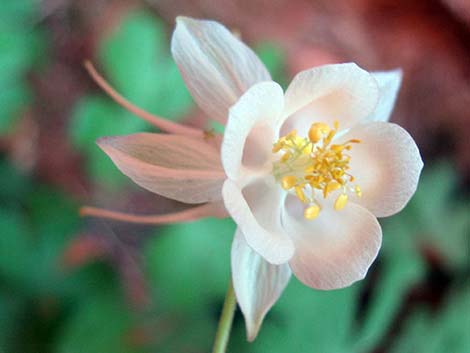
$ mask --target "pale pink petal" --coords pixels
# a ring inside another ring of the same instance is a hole
[[[248,169],[257,170],[264,167],[271,169],[272,151],[272,146],[277,138],[277,132],[284,105],[284,100],[282,88],[276,82],[263,82],[255,85],[248,90],[229,111],[229,119],[225,131],[221,149],[222,153],[222,163],[227,174],[231,179],[236,179]]]
[[[395,124],[383,122],[373,122],[359,125],[351,130],[340,139],[345,140],[356,138],[362,142],[354,145],[349,153],[351,155],[350,172],[356,179],[355,183],[362,189],[362,198],[354,198],[354,201],[370,210],[376,217],[385,217],[396,213],[403,209],[416,190],[423,163],[417,146],[412,137],[402,128]]]
[[[271,80],[269,73],[254,52],[234,36],[222,25],[213,21],[197,20],[186,17],[178,17],[176,21],[176,28],[173,34],[171,46],[172,54],[193,97],[201,108],[212,118],[222,123],[226,122],[229,107],[234,104],[241,95],[256,82]]]
[[[365,277],[368,269],[376,257],[380,247],[382,235],[381,228],[374,215],[362,207],[353,203],[348,203],[344,209],[337,211],[330,205],[323,207],[318,217],[313,220],[306,220],[303,216],[302,208],[298,200],[292,196],[287,199],[286,210],[283,215],[283,223],[286,230],[293,240],[295,245],[295,253],[289,263],[293,272],[300,281],[313,288],[327,290],[345,287]]]
[[[296,129],[303,135],[313,122],[324,122],[331,125],[338,120],[340,129],[347,129],[371,114],[374,110],[379,98],[378,84],[371,74],[352,63],[345,64],[335,64],[316,67],[297,74],[287,89],[285,99],[285,109],[286,117],[290,116],[286,121],[281,131],[286,134],[289,130]]]
[[[402,80],[403,72],[399,69],[379,72],[372,72],[371,74],[376,80],[378,84],[380,96],[378,103],[374,111],[367,119],[367,121],[388,121],[393,110]]]
[[[242,190],[232,180],[227,179],[223,187],[223,197],[226,209],[243,233],[248,244],[258,253],[269,262],[273,264],[281,264],[287,262],[291,257],[294,250],[292,241],[284,232],[280,223],[281,219],[280,215],[283,199],[283,191],[279,186],[274,184],[270,185],[267,181],[261,180],[247,186]]]
[[[251,249],[246,242],[244,236],[238,228],[232,245],[231,258],[233,283],[238,303],[245,318],[248,340],[252,341],[256,338],[264,318],[268,311],[278,299],[287,285],[291,275],[291,272],[288,264],[276,265],[271,264],[265,260],[256,252]]]
[[[221,188],[226,177],[221,165],[219,151],[203,140],[179,135],[171,135],[144,133],[124,136],[106,137],[99,140],[98,144],[122,172],[143,188],[166,197],[187,203],[201,203],[221,200]]]

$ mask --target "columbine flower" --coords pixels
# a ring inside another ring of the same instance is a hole
[[[231,216],[238,225],[232,248],[232,276],[237,299],[246,320],[249,340],[255,338],[264,317],[286,286],[292,272],[306,285],[319,289],[341,288],[363,278],[380,248],[382,232],[376,217],[390,216],[403,208],[415,191],[423,164],[416,144],[404,129],[387,121],[392,110],[401,79],[400,71],[368,73],[354,64],[339,64],[316,67],[298,74],[284,93],[280,86],[272,81],[266,69],[253,52],[217,22],[178,18],[172,41],[172,52],[187,85],[198,105],[213,119],[227,126],[222,141],[199,130],[167,122],[156,117],[150,117],[119,96],[93,71],[95,78],[117,101],[171,134],[136,134],[127,136],[102,138],[98,143],[122,172],[142,187],[163,196],[198,206],[180,213],[148,218],[128,215],[128,220],[161,223],[188,220],[210,215]]]

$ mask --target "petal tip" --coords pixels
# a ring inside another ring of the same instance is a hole
[[[259,323],[249,322],[251,323],[246,322],[246,328],[247,340],[248,342],[252,342],[255,340],[258,335],[262,323],[262,319]]]
[[[102,149],[104,149],[107,147],[112,145],[112,142],[117,138],[113,136],[105,136],[97,139],[95,143]]]
[[[180,15],[175,18],[176,25],[183,25],[190,22],[194,21],[196,20],[192,18],[187,16]]]
[[[397,67],[397,68],[386,71],[384,72],[387,72],[391,74],[394,74],[398,80],[399,78],[400,82],[402,78],[404,73],[403,69],[401,67]]]

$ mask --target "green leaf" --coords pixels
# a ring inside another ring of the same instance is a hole
[[[7,0],[2,3],[2,10],[0,13],[0,134],[6,134],[19,116],[30,102],[31,98],[31,94],[25,77],[28,72],[34,68],[39,61],[44,56],[45,48],[45,37],[43,31],[34,26],[35,15],[37,15],[38,5],[35,1],[13,0]]]
[[[119,90],[131,100],[142,99],[142,93],[145,93],[145,87],[158,82],[156,77],[152,77],[148,81],[148,76],[156,73],[152,66],[156,66],[164,53],[166,39],[163,24],[148,13],[142,12],[135,12],[129,14],[115,31],[103,43],[100,49],[100,53],[101,61],[105,69],[106,74]],[[142,79],[147,80],[142,83]],[[135,103],[140,104],[143,102],[136,102]]]
[[[32,235],[26,224],[26,220],[20,213],[0,208],[0,229],[2,229],[2,235],[0,238],[0,276],[14,283],[20,283],[28,280],[30,267],[34,264],[30,260],[32,245]]]
[[[136,352],[129,340],[132,324],[130,317],[125,305],[114,292],[110,292],[97,293],[93,296],[87,298],[76,308],[76,312],[70,317],[68,321],[62,329],[63,333],[59,340],[56,352],[61,353],[101,353],[105,352],[122,353]]]
[[[470,315],[468,315],[470,304],[470,288],[467,283],[464,287],[458,290],[454,288],[453,293],[449,296],[440,311],[436,313],[432,313],[428,308],[422,307],[414,311],[403,327],[400,335],[391,348],[391,353],[412,353],[416,352],[439,353],[443,352],[464,353],[470,351],[470,336],[467,331],[470,326]]]
[[[29,88],[21,81],[16,83],[12,83],[9,88],[0,91],[0,134],[8,133],[21,114],[26,108],[31,99],[31,94]]]
[[[468,263],[468,253],[467,249],[468,239],[467,230],[470,226],[470,204],[464,200],[457,200],[454,194],[454,189],[457,184],[457,175],[453,167],[445,162],[440,162],[430,166],[426,167],[421,178],[417,191],[410,203],[398,216],[392,217],[391,222],[400,222],[408,228],[402,232],[413,242],[416,249],[424,246],[430,248],[440,256],[444,265],[451,269],[464,269]]]
[[[12,291],[5,290],[0,293],[0,346],[3,352],[14,352],[17,345],[17,339],[16,334],[21,328],[21,322],[20,320],[24,303],[22,299]]]
[[[23,173],[16,169],[13,165],[2,159],[0,159],[0,185],[3,185],[0,189],[0,198],[9,209],[18,209],[21,207],[21,203],[27,195],[31,192],[33,185],[30,179]]]
[[[10,30],[0,31],[0,86],[4,87],[6,82],[10,82],[14,79],[22,76],[27,71],[34,66],[35,61],[38,57],[38,51],[40,52],[43,48],[44,43],[40,33],[28,28],[19,31],[17,30]]]
[[[27,25],[31,25],[35,19],[38,13],[38,2],[34,0],[2,0],[2,10],[0,13],[0,24],[10,28],[15,26],[20,27]]]
[[[47,293],[61,288],[63,279],[63,273],[60,268],[62,253],[68,243],[77,232],[79,224],[78,213],[78,205],[63,194],[45,186],[37,186],[33,192],[28,196],[27,205],[29,212],[29,223],[35,234],[33,245],[34,251],[28,256],[35,265],[30,268],[30,278],[31,282],[38,291],[42,293]]]
[[[268,69],[274,81],[278,82],[284,89],[287,85],[287,80],[285,68],[286,64],[286,57],[285,53],[280,46],[274,43],[268,42],[264,42],[259,44],[255,47],[255,51],[261,60]]]
[[[234,223],[227,219],[205,219],[194,222],[168,226],[159,229],[157,236],[148,243],[145,251],[150,279],[157,293],[159,302],[166,307],[180,310],[184,312],[195,310],[211,302],[216,298],[223,298],[230,274],[230,249],[235,227]]]
[[[355,334],[350,346],[354,352],[370,352],[376,347],[389,331],[391,326],[402,307],[403,302],[413,286],[417,284],[425,276],[425,269],[424,265],[420,259],[415,257],[398,256],[390,259],[383,259],[384,263],[380,273],[380,277],[377,284],[374,286],[372,296],[368,303],[368,308],[363,323],[360,327],[359,331]]]
[[[171,119],[177,119],[187,112],[191,105],[192,101],[176,66],[169,54],[167,39],[163,23],[146,12],[134,12],[127,16],[121,25],[103,44],[100,50],[100,56],[106,74],[110,80],[123,95],[141,108],[158,115]]]

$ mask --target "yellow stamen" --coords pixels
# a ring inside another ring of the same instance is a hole
[[[292,131],[288,133],[285,137],[285,139],[291,139],[297,136],[297,132],[296,130],[292,130]]]
[[[329,193],[338,189],[341,187],[341,184],[334,180],[329,182],[326,187],[323,191],[324,197],[326,198]]]
[[[318,217],[319,214],[321,209],[320,208],[317,204],[314,204],[305,209],[304,213],[304,217],[309,220],[312,220]]]
[[[277,142],[273,145],[272,152],[275,153],[279,152],[284,146],[284,141],[279,141]]]
[[[304,203],[305,203],[309,200],[306,197],[304,192],[302,186],[296,186],[295,189],[296,196],[300,199],[299,200],[303,202]]]
[[[329,133],[331,129],[330,128],[327,124],[323,123],[315,123],[311,125],[311,126],[308,133],[309,140],[314,143],[316,143],[322,139],[323,137]]]
[[[362,191],[359,185],[356,185],[354,189],[355,192],[358,197],[362,197]]]
[[[334,208],[339,211],[347,205],[348,197],[346,192],[353,192],[360,198],[362,194],[359,186],[352,187],[348,185],[356,180],[349,172],[350,155],[344,154],[351,149],[353,144],[362,142],[357,139],[352,139],[340,144],[331,144],[340,126],[336,120],[332,128],[324,123],[313,123],[308,132],[308,138],[298,137],[296,130],[293,130],[274,143],[272,149],[273,153],[281,153],[279,160],[273,164],[273,174],[284,190],[291,190],[302,203],[308,203],[312,206],[307,207],[305,211],[305,218],[312,219],[318,216],[321,206],[318,202],[316,193],[320,193],[325,199],[332,192],[341,188],[344,190],[334,203]]]
[[[281,162],[285,162],[291,158],[291,154],[288,152],[286,153],[282,156],[280,160]]]
[[[343,209],[346,205],[348,200],[348,198],[347,194],[341,194],[336,200],[334,206],[335,210],[339,211],[339,210]]]
[[[281,183],[283,189],[288,190],[292,188],[296,183],[297,182],[297,178],[295,176],[289,175],[283,177]]]

